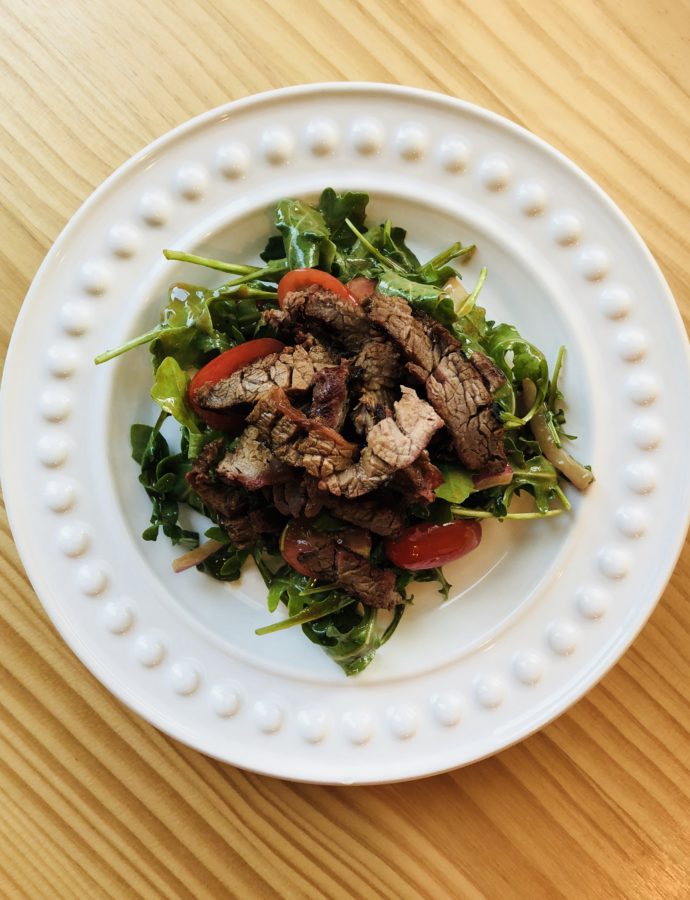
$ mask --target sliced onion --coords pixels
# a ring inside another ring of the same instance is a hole
[[[221,542],[210,538],[209,540],[192,550],[175,559],[172,564],[173,572],[179,573],[198,565],[222,547],[225,545]]]
[[[548,427],[543,407],[540,407],[529,422],[532,433],[546,459],[559,471],[579,490],[584,491],[594,480],[593,473],[576,460],[561,447],[556,444]],[[531,408],[536,399],[537,391],[535,384],[529,379],[524,379],[522,383],[524,400],[527,407]]]
[[[443,292],[453,300],[454,307],[456,315],[460,315],[464,301],[471,295],[467,291],[458,276],[453,276],[447,280],[443,287]]]

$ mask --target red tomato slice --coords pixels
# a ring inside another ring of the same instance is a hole
[[[285,295],[293,291],[298,291],[313,285],[316,285],[332,292],[348,300],[353,300],[345,285],[333,276],[317,269],[309,268],[291,270],[283,276],[278,284],[277,292],[279,304],[282,306]]]
[[[441,566],[456,559],[476,549],[481,540],[481,525],[475,521],[460,520],[445,524],[421,524],[412,526],[406,529],[396,538],[385,541],[385,551],[389,560],[399,567],[413,571]]]
[[[259,359],[283,349],[284,343],[272,338],[261,338],[243,343],[220,354],[200,369],[190,383],[187,394],[189,402],[195,413],[214,429],[227,432],[239,432],[244,425],[244,416],[236,411],[225,413],[215,412],[203,409],[195,400],[196,393],[202,385],[215,383]]]

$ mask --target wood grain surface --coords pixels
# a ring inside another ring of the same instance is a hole
[[[655,613],[632,649],[587,697],[541,733],[483,763],[424,781],[380,787],[338,788],[297,785],[251,775],[209,759],[158,733],[110,696],[63,644],[38,603],[15,552],[3,508],[0,537],[0,897],[5,898],[209,898],[238,897],[687,898],[690,894],[690,794],[688,726],[690,556],[686,551]],[[686,318],[690,316],[688,227],[690,119],[690,6],[686,0],[582,0],[578,2],[413,0],[246,0],[239,2],[139,0],[4,0],[0,3],[1,261],[0,344],[4,355],[16,315],[36,269],[63,225],[100,182],[134,152],[172,127],[215,105],[261,90],[302,82],[356,79],[399,83],[444,91],[502,113],[544,137],[586,169],[612,196],[633,221],[659,261]]]

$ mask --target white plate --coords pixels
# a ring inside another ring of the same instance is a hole
[[[134,710],[171,735],[222,760],[270,775],[316,782],[380,782],[426,775],[471,762],[521,739],[566,709],[616,662],[649,615],[673,568],[686,528],[690,488],[684,451],[690,444],[688,355],[682,325],[668,288],[643,242],[605,194],[561,154],[504,118],[445,96],[384,85],[334,84],[291,88],[246,99],[203,115],[150,145],[108,179],[67,225],[35,278],[13,334],[2,391],[2,470],[5,496],[17,545],[40,599],[67,641],[96,676]],[[490,269],[482,299],[493,317],[513,323],[553,359],[561,342],[569,348],[564,385],[579,456],[593,465],[598,480],[585,496],[572,496],[573,514],[539,523],[489,523],[480,550],[449,569],[455,597],[443,606],[429,585],[367,672],[350,680],[297,630],[258,639],[253,629],[269,620],[263,587],[251,571],[237,588],[225,586],[195,572],[171,575],[172,546],[138,539],[150,510],[128,450],[129,423],[152,420],[148,352],[141,349],[96,370],[92,356],[155,323],[166,286],[174,280],[212,279],[212,273],[162,261],[161,248],[173,247],[241,260],[254,258],[269,232],[271,205],[284,195],[314,196],[327,185],[370,191],[372,219],[388,216],[408,227],[414,248],[428,257],[458,237],[480,247],[467,270],[470,284],[483,263]]]

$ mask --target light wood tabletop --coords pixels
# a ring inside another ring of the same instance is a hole
[[[681,898],[690,896],[690,794],[688,726],[690,553],[685,552],[655,612],[628,654],[587,696],[543,731],[490,759],[448,774],[405,784],[356,788],[299,785],[246,773],[205,757],[155,730],[110,695],[68,650],[41,608],[16,554],[3,506],[0,521],[0,669],[0,896],[7,898],[433,897],[502,898]],[[472,101],[522,124],[559,148],[596,179],[628,215],[657,258],[686,319],[690,316],[688,148],[690,136],[690,2],[644,0],[518,0],[421,0],[341,0],[225,2],[209,0],[60,0],[3,0],[0,6],[2,243],[3,296],[0,311],[2,361],[21,302],[41,261],[67,220],[105,177],[148,142],[204,110],[258,91],[307,81],[369,80],[429,88]]]

